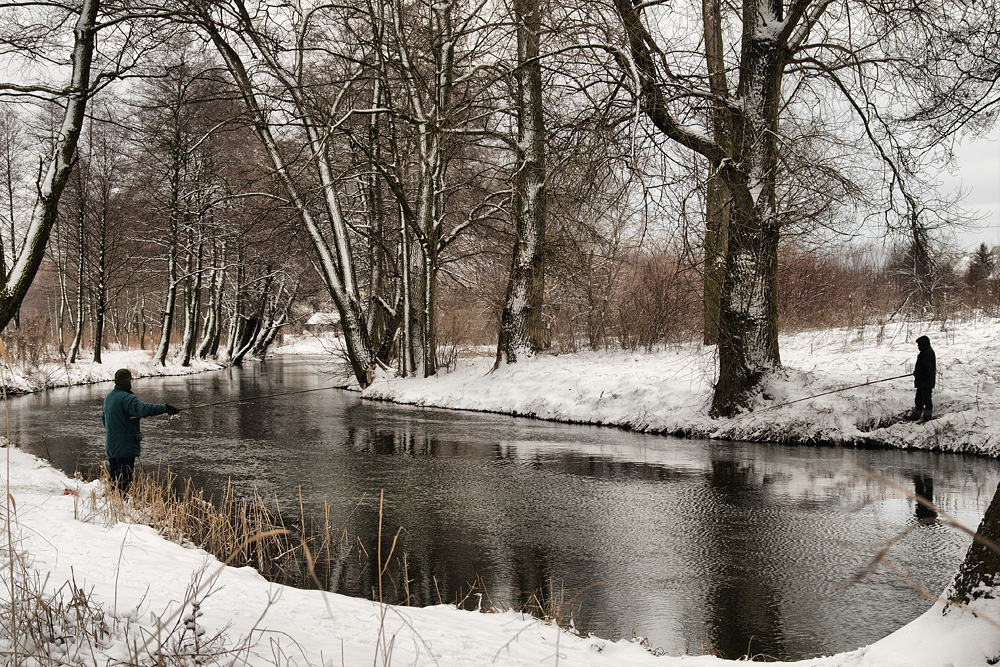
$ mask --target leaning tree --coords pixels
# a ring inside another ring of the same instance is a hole
[[[50,233],[58,215],[59,200],[67,182],[75,160],[77,145],[83,126],[87,103],[93,93],[92,67],[100,6],[100,0],[82,0],[73,34],[70,81],[63,94],[55,87],[42,84],[20,83],[0,84],[0,92],[60,99],[64,113],[55,141],[39,175],[36,200],[21,250],[10,258],[9,267],[0,278],[0,330],[7,326],[18,310],[42,261]],[[31,46],[24,43],[24,35],[44,35],[41,40],[55,40],[49,29],[30,30],[26,27],[37,21],[35,28],[43,28],[52,17],[48,13],[62,11],[53,4],[49,7],[33,8],[26,5],[18,12],[9,9],[0,33],[0,44],[5,52],[28,63],[34,60]],[[58,25],[63,21],[58,20],[51,24]]]

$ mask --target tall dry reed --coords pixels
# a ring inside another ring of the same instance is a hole
[[[188,478],[183,480],[169,470],[137,468],[134,481],[124,496],[108,477],[106,469],[101,472],[103,495],[94,491],[89,499],[91,511],[108,523],[127,521],[151,526],[167,539],[184,545],[203,549],[232,566],[251,566],[270,581],[302,588],[317,588],[328,590],[338,585],[336,578],[350,571],[344,565],[356,551],[348,535],[346,521],[338,526],[332,526],[329,506],[324,502],[323,518],[306,517],[301,502],[295,518],[283,517],[276,499],[270,502],[255,490],[250,497],[237,496],[230,483],[219,499],[210,498]]]

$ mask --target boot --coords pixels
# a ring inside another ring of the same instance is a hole
[[[921,416],[921,410],[916,408],[915,408],[905,414],[905,419],[908,421],[918,421]]]
[[[929,408],[924,408],[921,412],[919,419],[919,423],[924,423],[932,419],[932,410]]]

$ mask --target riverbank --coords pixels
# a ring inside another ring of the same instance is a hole
[[[153,663],[157,652],[183,656],[167,664],[193,664],[192,650],[200,653],[202,664],[288,665],[607,665],[712,665],[729,663],[711,656],[655,656],[637,643],[578,637],[542,621],[511,612],[487,614],[460,611],[447,605],[420,609],[385,606],[365,600],[271,585],[251,569],[224,567],[207,553],[168,542],[149,527],[131,524],[104,525],[88,503],[102,498],[100,485],[69,478],[27,454],[7,448],[7,469],[1,473],[11,502],[3,513],[9,530],[0,577],[0,604],[21,606],[44,601],[44,611],[65,609],[71,612],[57,622],[53,634],[30,650],[76,665]],[[424,380],[379,379],[370,392],[389,387],[404,388],[418,405],[448,399],[464,410],[500,406],[496,411],[668,433],[668,423],[697,424],[707,410],[713,362],[710,351],[682,348],[649,355],[582,354],[541,356],[530,363],[489,373],[491,358],[463,360],[455,372]],[[941,385],[936,396],[944,420],[953,423],[962,399],[953,386],[979,381],[976,414],[994,409],[984,384],[996,371],[995,322],[968,323],[958,331],[916,327],[873,338],[872,332],[828,332],[807,337],[782,337],[786,375],[763,400],[775,405],[836,382],[853,383],[859,368],[892,376],[907,372],[916,351],[910,340],[926,332],[937,347]],[[945,617],[933,602],[922,616],[876,644],[836,656],[782,664],[809,667],[900,667],[986,664],[1000,656],[1000,602],[980,599],[972,613],[956,609]],[[907,407],[913,391],[905,380],[845,392],[845,407],[886,404],[886,413]],[[824,397],[757,414],[779,413],[774,424],[787,430],[815,428],[817,412],[831,420],[836,416]],[[117,367],[130,366],[138,375],[177,374],[143,367],[141,357],[130,359],[107,355],[103,369],[92,369],[92,382],[107,380]],[[10,656],[10,613],[0,634],[0,652]],[[974,418],[995,429],[996,418],[984,413]],[[88,619],[97,619],[91,627],[79,619],[83,597]],[[280,351],[315,352],[300,344]],[[930,425],[896,424],[914,432]],[[734,418],[709,435],[740,423]],[[861,392],[881,389],[880,399]],[[414,392],[422,385],[427,393],[422,398]],[[791,408],[801,422],[784,412]]]
[[[787,334],[780,336],[783,370],[771,377],[753,402],[753,410],[729,419],[711,419],[708,415],[717,365],[714,348],[691,344],[649,353],[593,352],[539,355],[529,361],[493,369],[492,356],[460,358],[455,369],[429,378],[399,378],[380,370],[374,383],[361,393],[364,398],[418,405],[502,413],[558,421],[614,426],[644,432],[738,440],[857,447],[891,447],[1000,456],[1000,322],[997,318],[980,318],[963,321],[899,323],[859,329],[838,329]],[[923,334],[930,338],[937,355],[937,385],[934,391],[934,419],[922,425],[901,418],[913,405],[912,366],[918,352],[914,340]],[[902,375],[907,377],[883,382],[878,380]]]
[[[94,508],[104,500],[101,483],[70,479],[41,460],[15,449],[5,448],[6,467],[2,474],[10,500],[5,512],[9,538],[2,548],[5,563],[0,572],[0,601],[6,609],[0,631],[0,653],[12,656],[11,632],[22,638],[21,664],[47,664],[40,656],[52,657],[65,665],[146,664],[202,664],[332,666],[348,665],[487,666],[524,667],[540,665],[586,667],[721,665],[732,662],[711,656],[656,656],[638,643],[576,636],[552,624],[513,612],[489,613],[466,612],[444,604],[426,608],[396,607],[335,594],[295,589],[268,583],[253,569],[226,567],[205,552],[169,542],[148,526],[120,523],[108,525]],[[983,665],[1000,654],[1000,630],[993,619],[1000,619],[1000,602],[980,599],[970,611],[954,610],[945,617],[937,603],[916,620],[876,644],[836,656],[776,664],[804,667],[931,667]],[[43,615],[45,624],[29,625]],[[16,618],[20,631],[10,627]]]
[[[151,360],[153,352],[148,350],[134,350],[124,351],[111,350],[102,352],[102,363],[95,363],[89,358],[82,358],[71,365],[62,360],[34,360],[20,359],[8,352],[9,363],[0,363],[0,382],[8,394],[25,394],[54,388],[112,382],[115,371],[120,368],[129,368],[134,378],[186,375],[221,369],[224,365],[211,360],[192,359],[189,365],[183,367],[175,358],[169,357],[164,365],[154,364]]]

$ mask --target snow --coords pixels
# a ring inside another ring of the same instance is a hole
[[[94,363],[82,350],[77,363],[69,364],[57,361],[32,362],[20,359],[12,350],[6,350],[6,356],[10,358],[11,364],[1,364],[0,380],[10,393],[28,393],[50,388],[113,381],[114,372],[120,368],[129,368],[134,378],[186,375],[223,368],[220,363],[193,358],[189,366],[182,366],[176,360],[169,358],[164,366],[152,363],[152,351],[135,350],[131,351],[102,351],[102,363]]]
[[[305,325],[319,325],[332,326],[340,323],[340,317],[339,313],[333,312],[316,312],[309,317]]]
[[[103,493],[100,483],[71,479],[23,451],[5,448],[6,467],[0,469],[10,502],[4,512],[12,543],[35,580],[48,591],[66,590],[66,582],[88,595],[112,631],[75,664],[66,648],[62,664],[113,665],[138,651],[150,665],[157,640],[180,642],[182,628],[198,634],[219,656],[219,664],[276,665],[466,665],[679,666],[718,665],[730,662],[711,656],[657,656],[634,642],[579,637],[545,622],[513,612],[478,614],[443,605],[424,608],[397,607],[320,591],[299,590],[271,584],[251,569],[226,567],[203,551],[169,542],[148,526],[120,523],[105,525],[92,509]],[[754,436],[850,443],[862,436],[889,445],[997,454],[1000,392],[988,393],[986,387],[1000,378],[999,320],[985,318],[958,324],[929,323],[794,334],[781,339],[785,373],[771,380],[751,414],[716,422],[706,417],[716,361],[708,348],[685,346],[649,354],[609,353],[548,354],[489,373],[492,357],[462,359],[454,372],[425,379],[394,379],[383,373],[363,395],[414,403],[530,415],[551,419],[615,425],[655,432],[691,432],[721,437]],[[790,663],[804,667],[982,666],[1000,656],[1000,601],[979,599],[970,610],[953,609],[946,616],[937,602],[911,623],[878,642],[847,653]],[[938,357],[937,418],[927,424],[902,423],[861,431],[859,423],[903,411],[912,401],[912,383],[905,379],[870,385],[765,410],[806,396],[909,372],[917,351],[912,341],[922,333],[930,336]],[[188,371],[144,366],[141,354],[108,355],[105,367],[73,370],[64,380],[99,381],[126,365],[137,375]],[[328,339],[288,340],[279,351],[324,349]],[[5,548],[0,601],[10,602],[9,555]]]
[[[1000,456],[1000,392],[991,391],[1000,380],[1000,319],[984,318],[966,322],[927,322],[803,332],[779,337],[784,369],[770,377],[750,411],[729,419],[712,420],[707,416],[716,369],[714,348],[690,344],[648,354],[610,351],[538,355],[527,364],[504,365],[492,374],[493,357],[461,358],[455,371],[426,378],[398,378],[382,371],[362,396],[411,404],[505,413],[553,420],[623,427],[639,431],[744,440],[896,447]],[[917,353],[915,338],[927,334],[937,354],[937,385],[934,391],[935,419],[923,425],[898,419],[913,403],[912,367]]]
[[[596,637],[581,638],[547,623],[514,612],[482,613],[463,611],[444,605],[423,608],[395,607],[335,594],[284,587],[269,583],[250,568],[226,567],[203,551],[168,542],[149,526],[119,523],[107,527],[94,517],[91,504],[102,497],[100,482],[85,483],[67,477],[27,453],[7,447],[7,471],[2,475],[16,511],[10,525],[13,541],[50,592],[70,582],[103,611],[112,635],[93,648],[94,657],[78,664],[108,664],[138,651],[147,658],[156,650],[156,637],[176,639],[178,620],[208,637],[222,636],[213,652],[238,649],[239,665],[486,665],[661,666],[716,665],[728,662],[711,656],[655,656],[636,642],[609,642]],[[993,599],[975,602],[976,616],[958,609],[945,616],[937,605],[907,626],[871,646],[835,656],[781,664],[820,667],[866,667],[980,665],[1000,653],[1000,631],[988,619],[1000,619],[1000,604]],[[5,584],[0,595],[6,604],[11,592]]]

